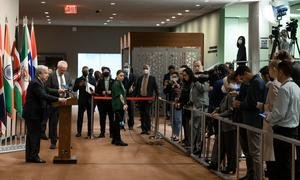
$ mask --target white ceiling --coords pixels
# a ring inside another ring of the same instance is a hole
[[[122,26],[139,27],[151,27],[158,26],[155,24],[160,24],[161,27],[172,27],[202,15],[216,10],[224,6],[229,3],[235,3],[255,1],[257,0],[20,0],[20,18],[27,16],[30,21],[33,17],[35,24],[48,25],[59,25],[82,26],[111,26],[118,27]],[[68,15],[64,14],[64,4],[74,4],[78,5],[78,14],[74,15]],[[48,24],[46,16],[44,13],[46,10],[50,13],[51,24]],[[111,17],[113,13],[117,13],[113,20],[105,25],[104,23]],[[110,5],[111,2],[117,3],[114,6]],[[96,14],[96,10],[100,10],[100,13]],[[182,13],[182,16],[178,16],[177,13]],[[171,16],[176,16],[176,19],[172,19]],[[41,1],[45,1],[46,3],[42,5]],[[170,19],[170,22],[166,22],[166,19]],[[184,10],[191,10],[188,13]],[[165,24],[160,23],[165,20]],[[200,7],[196,6],[199,3]]]

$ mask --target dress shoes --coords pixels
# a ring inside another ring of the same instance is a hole
[[[44,140],[48,140],[48,137],[44,134],[42,134],[40,138],[40,139]]]
[[[120,142],[115,142],[115,145],[120,146],[128,146],[128,144],[122,141],[118,141]]]
[[[115,144],[115,140],[113,139],[111,142],[111,144]]]
[[[76,136],[77,137],[81,137],[81,133],[77,133]]]
[[[105,135],[103,133],[99,133],[101,134],[97,137],[100,138],[105,138]]]
[[[31,158],[33,159],[30,158],[25,160],[27,161],[25,162],[36,163],[46,163],[46,161],[42,160],[39,158]]]
[[[217,170],[218,169],[217,164],[209,164],[211,165],[207,166],[207,168],[213,170]]]
[[[221,173],[226,174],[235,174],[236,170],[235,168],[228,168],[226,167],[225,169],[221,171]]]
[[[51,144],[50,147],[50,149],[56,149],[56,144]]]
[[[130,125],[129,130],[133,130],[133,127],[131,126]]]

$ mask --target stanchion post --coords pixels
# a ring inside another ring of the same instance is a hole
[[[205,128],[206,124],[206,121],[205,123],[206,118],[205,114],[204,110],[205,111],[204,105],[202,106],[201,125],[202,123],[201,129],[202,145],[202,151],[200,155],[202,156],[200,157],[205,157],[206,145],[205,131],[206,127]]]
[[[193,133],[194,129],[193,131],[194,127],[193,129],[194,121],[194,107],[192,107],[191,112],[191,117],[190,124],[188,124],[191,130],[190,136],[191,134],[190,142],[191,140],[190,145],[191,146],[190,149],[191,147],[190,154],[193,154],[194,148],[194,136],[193,138],[194,132]]]
[[[291,174],[292,180],[295,180],[295,148],[296,148],[294,143],[292,143],[292,157],[291,161],[292,163]],[[299,161],[300,157],[297,157],[297,161],[298,159]]]
[[[220,136],[221,130],[221,123],[219,119],[218,121],[218,153],[217,164],[218,162],[217,168],[219,172],[220,170],[220,160],[221,162],[220,156],[221,142],[221,134]]]
[[[93,139],[94,135],[93,133],[94,127],[94,96],[91,96],[91,134],[90,138]]]
[[[173,141],[174,129],[173,131],[174,126],[175,114],[174,103],[170,103],[171,111],[170,121],[171,123],[171,141]]]
[[[236,132],[237,137],[236,140],[237,138],[236,149],[236,169],[237,167],[236,176],[237,176],[236,179],[239,179],[239,153],[240,149],[239,151],[240,143],[240,128],[238,124],[237,125],[237,134]]]
[[[261,178],[263,179],[263,176],[264,172],[263,174],[264,170],[263,161],[264,157],[263,159],[264,153],[264,134],[263,129],[260,134],[261,138],[261,142],[260,146],[261,150],[260,156],[261,170],[261,175],[262,177]]]

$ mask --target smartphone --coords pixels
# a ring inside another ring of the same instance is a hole
[[[259,113],[259,117],[260,116],[264,118],[266,118],[266,114],[264,113]]]

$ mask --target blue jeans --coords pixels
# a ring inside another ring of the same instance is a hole
[[[172,124],[173,134],[174,135],[178,137],[179,136],[182,123],[182,110],[180,109],[174,109],[173,122]]]

